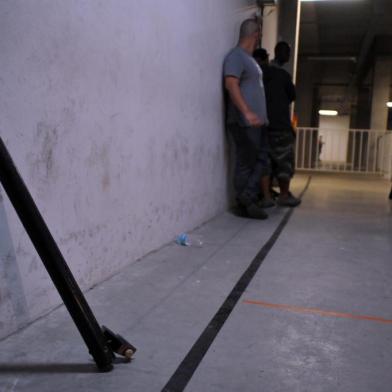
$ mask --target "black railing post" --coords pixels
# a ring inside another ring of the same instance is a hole
[[[0,137],[0,180],[24,227],[67,308],[86,344],[98,367],[102,371],[108,371],[112,370],[113,352],[108,345],[101,329],[62,255],[27,188],[18,172],[10,155],[2,139]]]

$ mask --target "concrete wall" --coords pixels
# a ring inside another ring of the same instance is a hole
[[[221,70],[223,55],[236,43],[239,21],[254,11],[246,0],[170,0],[104,0],[2,0],[0,6],[0,132],[38,206],[77,280],[84,290],[149,252],[172,240],[176,233],[191,229],[227,208],[227,157],[224,131]],[[1,189],[0,216],[0,338],[8,334],[49,311],[61,301],[6,196]]]
[[[263,9],[263,14],[262,37],[262,47],[266,49],[269,54],[269,60],[272,60],[274,57],[274,49],[276,45],[277,41],[278,27],[278,7],[275,5],[266,5]]]

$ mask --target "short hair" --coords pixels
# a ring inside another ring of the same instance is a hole
[[[256,58],[261,59],[263,61],[268,60],[269,56],[269,55],[266,49],[262,48],[257,48],[253,53],[253,57]]]
[[[240,27],[239,39],[242,39],[248,37],[254,33],[258,31],[259,31],[260,27],[256,20],[254,19],[247,19],[242,22],[242,23]]]
[[[290,45],[285,41],[281,41],[277,43],[274,50],[275,54],[276,55],[281,52],[286,50],[290,51],[291,49]]]

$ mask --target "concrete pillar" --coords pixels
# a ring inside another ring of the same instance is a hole
[[[355,129],[370,129],[371,104],[371,89],[367,86],[362,86],[357,89],[356,98],[356,105],[353,105],[351,115],[352,115],[350,128]]]
[[[274,56],[274,49],[277,42],[278,34],[278,8],[274,5],[269,5],[264,7],[263,12],[263,17],[262,40],[262,47],[265,48],[270,55],[270,61]]]
[[[316,72],[319,67],[312,62],[304,60],[300,63],[299,70],[297,80],[296,88],[297,92],[297,98],[295,102],[295,111],[297,115],[298,119],[298,127],[312,127],[313,111],[313,106],[315,105],[314,86],[315,82],[314,75],[315,67],[317,66]]]
[[[373,81],[372,104],[370,126],[371,124],[371,129],[382,130],[386,130],[387,127],[388,111],[386,104],[389,100],[391,77],[391,71],[392,65],[390,59],[378,58],[375,63]]]
[[[298,46],[300,18],[300,0],[278,0],[278,10],[279,14],[278,19],[278,41],[285,41],[289,43],[292,49],[292,55],[289,63],[285,67],[292,75],[294,83],[296,79],[296,74],[298,50]]]

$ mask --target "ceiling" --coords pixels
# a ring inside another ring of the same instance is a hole
[[[330,0],[326,1],[302,1],[301,6],[301,13],[298,58],[298,71],[297,88],[300,96],[308,91],[313,91],[313,105],[336,109],[342,114],[351,115],[358,112],[355,127],[367,128],[369,124],[375,59],[380,57],[392,59],[392,0]],[[313,121],[318,120],[313,111]],[[302,111],[306,113],[306,105]]]
[[[328,69],[332,71],[339,69],[340,83],[355,84],[362,83],[372,66],[374,58],[378,56],[392,56],[392,0],[331,0],[329,1],[309,1],[301,3],[301,15],[299,49],[299,61],[312,61],[322,64],[324,75],[328,74]]]

